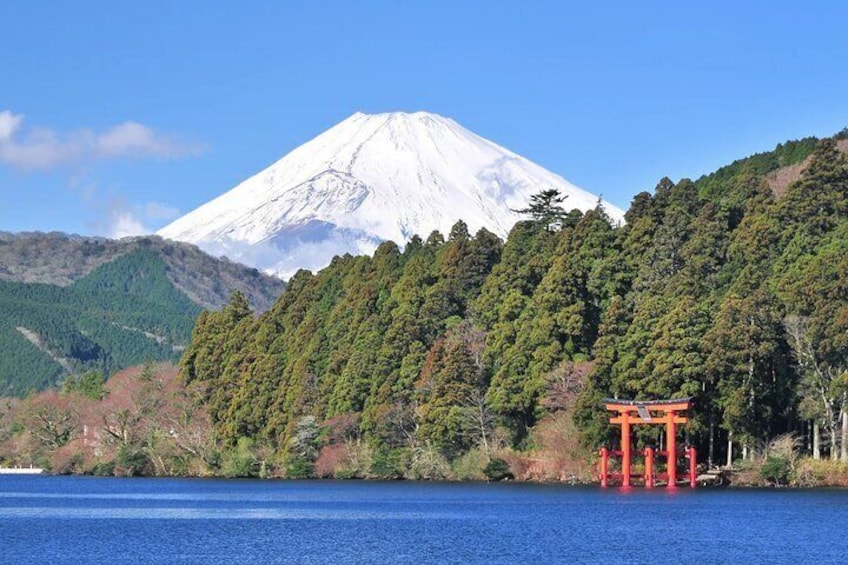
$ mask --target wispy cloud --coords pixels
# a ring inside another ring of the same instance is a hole
[[[205,149],[202,145],[183,141],[172,136],[159,133],[140,123],[127,121],[98,132],[85,128],[62,134],[46,127],[24,127],[25,116],[7,110],[0,112],[0,163],[23,170],[44,170],[64,165],[119,158],[155,158],[166,159],[197,155]]]
[[[136,205],[128,205],[123,198],[114,198],[109,200],[103,214],[99,230],[108,237],[118,239],[126,237],[150,234],[164,222],[180,217],[180,210],[162,203],[153,201]]]
[[[353,255],[372,255],[379,244],[378,239],[363,232],[341,229],[331,225],[317,225],[312,234],[322,234],[321,239],[303,238],[288,234],[279,234],[274,238],[258,243],[249,243],[224,236],[211,241],[206,241],[199,244],[202,249],[213,256],[225,256],[232,260],[256,267],[266,272],[288,280],[301,268],[316,272],[326,267],[334,256],[339,256],[349,253]]]
[[[142,203],[129,203],[124,195],[102,189],[92,188],[97,191],[97,196],[84,203],[86,210],[93,215],[86,223],[90,233],[116,239],[135,236],[153,234],[162,224],[181,216],[181,211],[174,207],[157,201],[150,201]],[[93,185],[85,184],[86,189]]]
[[[151,232],[132,212],[126,211],[113,211],[109,219],[110,224],[107,236],[114,239],[119,239],[133,236],[144,235]]]

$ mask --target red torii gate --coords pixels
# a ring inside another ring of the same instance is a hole
[[[613,399],[603,399],[606,410],[619,414],[610,418],[610,423],[621,425],[621,450],[611,451],[605,447],[600,449],[600,480],[603,487],[607,487],[611,478],[617,478],[617,474],[608,472],[610,455],[620,455],[622,460],[620,477],[622,486],[626,487],[631,486],[632,472],[631,426],[644,424],[655,425],[666,425],[666,450],[656,451],[648,446],[643,452],[645,459],[644,486],[653,487],[655,482],[654,455],[666,456],[666,474],[656,474],[656,478],[666,479],[668,488],[676,486],[677,480],[677,464],[678,454],[676,440],[677,424],[684,424],[688,421],[686,417],[679,415],[692,408],[691,398],[648,401],[632,401]],[[696,487],[696,452],[694,447],[689,447],[687,454],[689,458],[689,472],[687,478],[691,487]]]

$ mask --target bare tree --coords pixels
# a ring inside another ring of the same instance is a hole
[[[546,395],[542,400],[542,405],[552,412],[569,409],[585,385],[585,380],[594,367],[594,362],[588,361],[578,362],[565,360],[547,374],[548,383]]]
[[[80,417],[71,397],[59,393],[55,391],[50,391],[36,396],[28,401],[21,412],[23,426],[49,451],[54,451],[65,445],[75,438],[80,426]]]
[[[463,402],[462,413],[463,424],[462,428],[469,436],[473,443],[483,449],[487,457],[491,455],[492,445],[492,433],[496,420],[495,416],[485,401],[485,389],[475,388],[466,393]]]
[[[846,389],[845,375],[848,370],[848,366],[836,366],[823,362],[820,358],[815,344],[809,330],[806,317],[790,314],[783,322],[791,344],[802,379],[802,394],[814,398],[819,408],[819,413],[828,431],[831,446],[830,453],[832,459],[848,460],[848,389]],[[837,451],[837,439],[841,435],[841,450]],[[814,453],[818,450],[814,444]],[[818,423],[814,420],[814,426]]]

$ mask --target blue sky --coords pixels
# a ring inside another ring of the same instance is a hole
[[[742,156],[769,149],[786,139],[835,133],[848,125],[848,4],[841,2],[470,2],[372,2],[30,2],[4,2],[0,40],[0,231],[56,230],[95,235],[121,235],[156,228],[216,196],[354,112],[429,111],[451,117],[469,129],[532,160],[624,208],[638,191],[651,190],[662,176],[694,178]]]

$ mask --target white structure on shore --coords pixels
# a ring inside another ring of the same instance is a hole
[[[0,467],[0,475],[19,475],[42,474],[44,471],[44,469],[31,466],[29,467]]]

